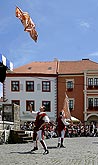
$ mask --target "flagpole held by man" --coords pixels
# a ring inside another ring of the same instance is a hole
[[[68,122],[67,121],[68,118],[71,123],[71,116],[69,108],[69,102],[67,94],[65,94],[64,105],[63,103],[63,108],[59,114],[59,116],[57,120],[57,125],[58,139],[58,146],[56,147],[63,147],[64,149],[64,144],[63,146],[64,140],[66,129],[67,126],[71,124]]]

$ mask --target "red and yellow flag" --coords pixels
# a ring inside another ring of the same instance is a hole
[[[36,42],[37,42],[38,35],[36,30],[35,29],[35,25],[31,18],[27,12],[23,12],[19,7],[16,7],[15,13],[17,18],[19,18],[24,27],[24,31],[29,32],[32,39]]]
[[[66,119],[70,119],[71,121],[71,116],[69,108],[69,100],[67,94],[65,94],[64,104],[63,107],[62,111],[63,111]]]

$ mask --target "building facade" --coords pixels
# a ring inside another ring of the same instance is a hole
[[[89,71],[85,71],[84,74],[84,84],[87,84],[85,85],[84,86],[84,121],[90,121],[88,122],[94,121],[98,123],[98,70],[87,70]]]
[[[63,61],[59,63],[58,78],[58,114],[61,110],[63,105],[65,94],[66,93],[69,99],[69,108],[72,116],[73,116],[79,119],[84,123],[89,123],[93,121],[97,123],[98,123],[98,63],[93,62],[88,59],[83,59],[79,61]]]
[[[58,116],[59,113],[62,109],[65,96],[66,93],[69,99],[69,108],[72,116],[73,116],[81,120],[81,122],[88,123],[92,121],[98,122],[98,63],[92,61],[88,59],[83,59],[79,61],[56,61],[58,60],[51,62],[33,62],[31,63],[15,69],[12,73],[8,73],[6,79],[4,83],[4,96],[5,100],[8,100],[5,102],[9,104],[14,103],[20,105],[20,117],[22,121],[28,120],[32,120],[33,118],[30,113],[29,111],[30,105],[31,103],[33,111],[39,110],[40,105],[45,105],[47,114],[48,114],[51,119],[55,121]]]
[[[20,107],[20,117],[21,121],[30,121],[35,120],[30,112],[30,105],[32,105],[32,110],[35,111],[39,111],[40,106],[44,105],[46,108],[46,112],[49,116],[51,120],[56,120],[57,114],[57,76],[56,72],[57,66],[57,62],[55,61],[53,62],[33,62],[22,67],[16,68],[18,69],[14,69],[13,73],[8,73],[6,79],[4,83],[4,97],[7,101],[6,102],[7,104],[11,104],[14,103],[19,105]]]

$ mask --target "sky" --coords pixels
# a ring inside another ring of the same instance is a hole
[[[14,69],[25,64],[29,63],[33,61],[52,61],[56,58],[61,61],[67,61],[80,60],[83,58],[88,58],[98,63],[98,0],[4,0],[0,2],[1,7],[0,12],[1,19],[0,17],[0,53],[7,57],[14,65]],[[29,13],[32,19],[36,25],[36,29],[38,33],[38,40],[36,44],[30,37],[28,32],[24,32],[24,28],[19,19],[15,15],[15,10],[16,6]]]
[[[0,5],[1,9],[0,10],[0,53],[7,57],[9,61],[13,62],[14,68],[30,63],[34,61],[53,61],[56,57],[60,61],[75,61],[87,58],[95,62],[98,62],[98,0],[1,0]],[[30,37],[28,32],[24,32],[24,28],[19,19],[15,15],[15,9],[17,5],[23,11],[29,13],[32,19],[36,25],[36,29],[38,33],[38,40],[36,44]]]

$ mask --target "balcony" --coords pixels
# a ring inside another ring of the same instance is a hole
[[[88,85],[87,89],[91,89],[89,90],[93,89],[93,85]]]
[[[98,111],[98,106],[89,106],[87,110],[88,111]]]
[[[94,89],[98,89],[98,85],[94,85]]]
[[[87,89],[89,90],[93,89],[94,90],[98,89],[98,85],[88,85]]]

